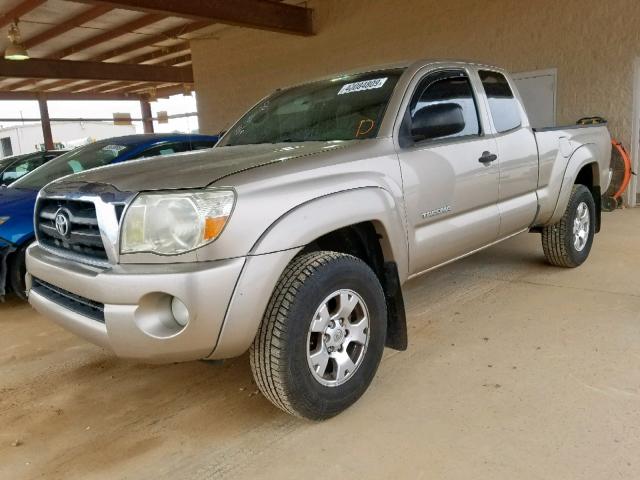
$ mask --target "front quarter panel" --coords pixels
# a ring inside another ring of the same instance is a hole
[[[257,250],[259,241],[283,218],[305,204],[337,193],[368,188],[385,191],[386,202],[393,202],[394,213],[403,223],[402,188],[397,157],[390,140],[375,140],[329,153],[277,163],[245,171],[219,181],[213,187],[224,188],[228,185],[233,185],[237,195],[236,205],[228,224],[218,240],[196,251],[199,262],[256,254],[263,254],[302,246],[309,239],[283,234],[273,236]],[[364,208],[359,196],[342,196],[343,200],[336,208],[335,217],[340,216],[348,224],[375,219],[368,215],[358,215]],[[325,222],[324,217],[308,220],[307,226],[298,228],[318,236],[330,232],[339,222]],[[394,231],[404,234],[405,230],[401,223]]]
[[[376,187],[365,187],[340,192],[310,201],[290,211],[271,226],[254,246],[241,275],[230,304],[216,348],[210,358],[228,358],[242,354],[251,344],[281,273],[302,247],[324,234],[352,224],[368,221],[374,222],[387,258],[397,263],[401,280],[407,278],[407,243],[401,207],[388,192]]]
[[[371,221],[380,237],[385,255],[398,264],[400,278],[407,278],[408,254],[406,232],[402,205],[387,191],[377,187],[362,187],[343,191],[321,197],[298,206],[288,212],[270,226],[252,249],[251,255],[261,255],[293,247],[304,246],[325,234],[353,224]]]
[[[245,252],[247,259],[230,303],[216,347],[209,358],[228,358],[242,354],[250,346],[276,284],[287,265],[303,247],[323,235],[349,225],[371,221],[380,235],[383,251],[387,259],[397,262],[401,281],[408,277],[408,255],[406,225],[397,157],[393,153],[374,156],[362,156],[351,161],[325,159],[291,169],[283,165],[276,166],[268,177],[249,179],[259,172],[247,172],[237,178],[238,204],[227,229],[206,253],[213,256],[225,251]],[[357,155],[353,150],[342,154]]]
[[[10,217],[8,221],[0,226],[0,236],[17,246],[21,246],[31,242],[34,237],[33,218],[33,212],[37,193],[33,192],[33,195],[23,198],[18,202],[12,203],[10,206],[0,205],[0,217],[5,215]]]

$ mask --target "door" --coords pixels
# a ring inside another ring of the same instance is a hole
[[[497,206],[499,170],[494,156],[495,141],[484,136],[477,103],[467,71],[454,69],[430,73],[419,82],[409,104],[399,139],[400,149],[398,153],[401,165],[410,238],[410,274],[414,275],[482,247],[498,239],[499,215]]]
[[[500,239],[518,232],[531,225],[537,213],[538,201],[537,197],[538,175],[538,155],[537,144],[532,130],[527,124],[527,119],[504,74],[495,71],[479,70],[479,75],[487,101],[497,148],[500,177],[500,191],[498,205],[500,213]]]

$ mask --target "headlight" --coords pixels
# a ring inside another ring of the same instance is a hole
[[[10,218],[9,216],[0,216],[0,225],[1,225],[7,222]]]
[[[124,218],[121,242],[121,253],[151,252],[166,255],[175,255],[196,249],[215,240],[223,230],[232,211],[235,200],[235,192],[227,190],[207,190],[188,192],[173,192],[169,191],[140,194],[127,210]]]

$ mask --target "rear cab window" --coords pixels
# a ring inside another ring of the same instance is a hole
[[[497,72],[485,70],[481,70],[478,72],[487,97],[489,108],[493,121],[495,127],[498,133],[503,133],[520,127],[522,122],[519,103],[513,93],[505,76]]]

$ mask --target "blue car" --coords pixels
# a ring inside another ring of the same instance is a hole
[[[55,159],[17,180],[8,187],[0,187],[0,299],[10,289],[20,298],[25,298],[25,272],[24,254],[27,246],[35,240],[33,218],[35,203],[39,190],[47,184],[62,177],[90,169],[131,160],[213,147],[219,138],[214,136],[174,134],[145,134],[111,138],[78,148]]]

